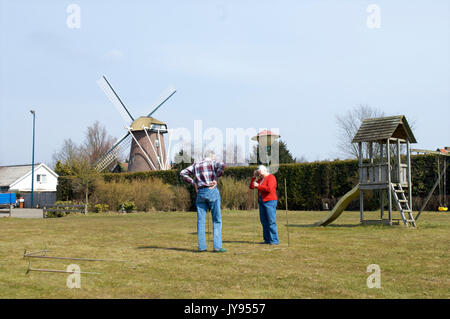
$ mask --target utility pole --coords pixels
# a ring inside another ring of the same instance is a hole
[[[34,206],[34,159],[35,141],[35,110],[30,110],[30,112],[33,116],[33,131],[32,150],[32,174],[31,193],[31,208],[35,207]]]

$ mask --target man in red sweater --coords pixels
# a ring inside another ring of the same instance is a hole
[[[257,170],[254,171],[254,175],[251,180],[250,185],[250,189],[253,189],[257,188],[258,192],[258,198],[260,218],[263,230],[263,238],[265,244],[278,245],[279,241],[277,231],[276,217],[277,197],[276,192],[277,182],[275,176],[269,173],[267,169],[264,165],[260,165]]]

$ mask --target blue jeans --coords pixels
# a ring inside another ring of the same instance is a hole
[[[260,219],[262,225],[263,231],[263,238],[265,243],[270,244],[279,244],[278,234],[277,233],[276,214],[277,200],[274,200],[263,202],[260,196],[258,196]]]
[[[210,189],[206,187],[207,188],[200,188],[198,191],[196,200],[197,214],[197,223],[198,245],[198,249],[201,251],[207,249],[206,243],[205,232],[205,225],[206,215],[208,208],[211,212],[213,225],[213,242],[214,250],[218,250],[222,248],[222,230],[221,211],[220,204],[221,200],[219,191],[216,186],[214,189]]]

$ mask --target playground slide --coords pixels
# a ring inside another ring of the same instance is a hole
[[[325,226],[331,223],[338,218],[349,204],[352,201],[357,197],[359,196],[360,192],[359,184],[357,184],[354,188],[344,195],[338,202],[329,214],[323,219],[315,224],[315,226]]]

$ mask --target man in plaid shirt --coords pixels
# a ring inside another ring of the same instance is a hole
[[[217,188],[217,179],[224,174],[225,164],[215,160],[214,152],[208,150],[201,161],[195,163],[180,172],[180,176],[187,182],[195,186],[197,194],[196,202],[197,212],[197,222],[198,248],[200,252],[207,251],[205,233],[205,222],[207,210],[210,208],[213,222],[213,244],[215,252],[227,252],[222,246],[222,234],[221,236],[222,226],[220,204],[221,199],[220,194]]]

